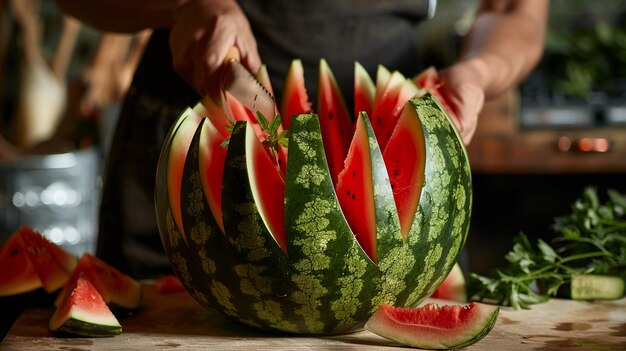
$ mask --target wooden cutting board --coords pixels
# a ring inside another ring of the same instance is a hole
[[[365,331],[327,337],[280,335],[257,331],[227,320],[215,311],[203,309],[186,293],[158,294],[151,283],[145,283],[143,307],[134,315],[119,320],[124,329],[121,335],[109,338],[55,338],[47,331],[47,324],[53,312],[52,308],[24,310],[0,346],[0,350],[117,350],[291,350],[399,350],[398,345]],[[519,311],[503,308],[496,326],[486,338],[465,350],[532,350],[541,351],[558,350],[585,351],[626,350],[626,299],[607,302],[582,302],[558,299],[553,299],[547,303],[534,306],[532,310]]]

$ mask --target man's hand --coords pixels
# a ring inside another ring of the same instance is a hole
[[[253,73],[259,69],[261,63],[257,48],[256,41],[252,33],[248,20],[237,3],[233,0],[189,0],[178,12],[175,17],[175,22],[171,29],[170,40],[174,69],[203,96],[207,94],[216,100],[219,95],[219,82],[222,64],[229,48],[233,46],[237,47],[240,53],[242,63],[248,67]]]
[[[483,107],[485,99],[485,93],[481,85],[479,76],[469,63],[464,62],[460,62],[438,73],[442,83],[442,87],[444,95],[454,111],[457,117],[454,121],[463,138],[465,145],[469,144],[476,130],[478,122],[478,117]]]

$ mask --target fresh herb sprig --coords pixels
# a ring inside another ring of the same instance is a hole
[[[282,178],[282,172],[280,171],[279,152],[279,147],[288,147],[289,132],[286,130],[280,130],[282,122],[281,115],[277,113],[270,122],[261,112],[257,112],[257,120],[262,130],[266,133],[266,138],[262,141],[262,145],[269,150],[273,158],[273,162],[279,170],[279,174]],[[220,145],[220,146],[224,148],[228,147],[235,123],[234,121],[230,120],[227,129],[229,136],[225,138]]]
[[[513,248],[505,257],[508,262],[507,266],[496,270],[493,276],[484,276],[471,273],[470,295],[481,301],[491,300],[505,306],[511,306],[517,309],[527,309],[532,304],[544,302],[551,296],[555,296],[562,285],[570,282],[573,276],[581,274],[602,274],[623,275],[626,270],[626,196],[614,190],[608,190],[608,200],[604,203],[600,203],[596,188],[589,187],[584,190],[583,197],[574,203],[571,214],[556,218],[554,228],[557,233],[552,246],[540,239],[533,248],[527,236],[521,233],[514,240]]]

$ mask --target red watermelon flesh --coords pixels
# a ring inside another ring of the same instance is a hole
[[[450,272],[439,286],[430,297],[435,298],[444,299],[454,301],[463,302],[467,302],[467,289],[464,275],[460,265],[456,263]]]
[[[322,134],[323,143],[325,150],[329,168],[334,183],[337,184],[337,177],[339,173],[343,169],[344,161],[348,151],[354,130],[353,124],[344,100],[335,78],[331,70],[326,61],[322,59],[319,66],[318,100],[317,107]]]
[[[203,117],[207,117],[224,138],[228,137],[230,134],[229,129],[232,125],[222,107],[218,106],[210,97],[206,96],[202,99],[201,104],[204,106],[205,110],[203,114],[199,114]]]
[[[430,303],[418,308],[398,308],[385,304],[381,306],[365,325],[366,329],[376,334],[404,345],[425,349],[456,349],[474,344],[488,334],[495,324],[499,313],[499,307],[473,302],[465,306],[455,305],[440,306]]]
[[[189,148],[196,130],[202,118],[191,109],[187,109],[187,117],[180,123],[176,136],[172,141],[168,162],[167,178],[169,202],[175,222],[184,240],[187,240],[182,221],[182,210],[180,204],[180,198],[184,165]]]
[[[285,184],[284,179],[272,159],[267,153],[266,149],[258,139],[252,129],[246,127],[246,163],[250,177],[250,182],[254,199],[260,214],[268,229],[285,254],[287,254],[286,236],[284,222],[284,200]]]
[[[454,119],[458,118],[456,111],[453,107],[450,96],[443,87],[443,83],[440,79],[436,68],[431,66],[423,71],[414,78],[416,85],[420,88],[425,89],[437,98],[446,112]]]
[[[390,138],[397,121],[398,115],[393,116],[393,113],[399,103],[399,96],[406,80],[406,78],[400,73],[396,71],[392,73],[390,78],[386,87],[380,91],[380,95],[376,95],[376,103],[372,117],[372,126],[376,134],[377,141],[383,151],[389,139]],[[400,104],[404,105],[405,101]]]
[[[21,226],[15,234],[21,236],[26,253],[36,272],[39,277],[44,288],[48,293],[53,292],[60,288],[66,283],[70,276],[78,261],[76,257],[70,254],[57,245],[50,242],[39,233],[26,226]]]
[[[357,62],[355,62],[355,70],[354,99],[354,116],[358,116],[360,112],[364,112],[369,116],[373,116],[373,111],[375,98],[376,88],[371,78],[363,66]]]
[[[0,250],[0,283],[0,297],[20,294],[37,289],[42,287],[42,283],[25,250],[26,250],[23,242],[21,236],[17,235],[11,235]]]
[[[312,112],[312,108],[305,85],[304,78],[304,72],[301,60],[296,60],[292,61],[287,74],[281,101],[280,110],[282,118],[282,124],[285,130],[289,130],[291,119],[294,115],[310,113]]]
[[[405,241],[411,228],[417,209],[424,179],[425,165],[425,145],[423,131],[419,119],[414,108],[404,108],[387,146],[383,150],[383,157],[389,176],[400,221],[402,236]]]
[[[372,167],[370,155],[369,142],[365,123],[362,115],[359,114],[354,135],[345,163],[344,169],[339,173],[336,188],[337,197],[345,217],[357,240],[365,252],[373,262],[377,262],[376,213],[374,198],[374,189],[372,175]]]

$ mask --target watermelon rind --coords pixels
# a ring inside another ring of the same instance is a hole
[[[109,309],[96,289],[90,281],[81,276],[69,286],[69,293],[58,306],[50,320],[49,325],[49,329],[52,333],[59,334],[66,334],[85,337],[108,337],[118,335],[122,332],[122,327],[117,319]]]
[[[500,307],[474,302],[464,306],[438,306],[432,303],[421,307],[409,309],[393,307],[389,305],[383,305],[365,324],[365,329],[386,339],[394,341],[402,345],[423,349],[442,350],[458,349],[472,345],[484,338],[494,327],[498,319]],[[416,312],[423,314],[435,313],[439,309],[450,309],[453,313],[434,316],[424,321],[414,321],[410,315]],[[448,320],[438,320],[443,317]],[[450,323],[457,324],[449,327]]]

